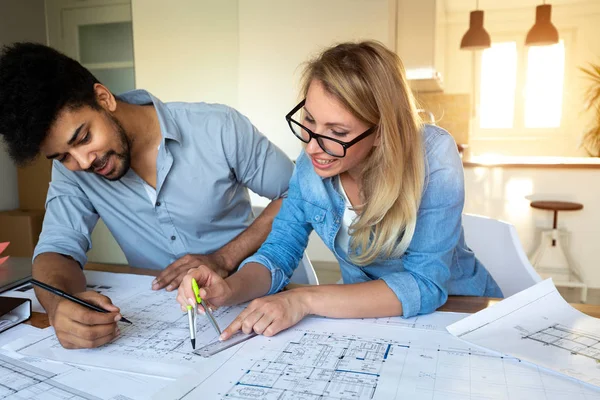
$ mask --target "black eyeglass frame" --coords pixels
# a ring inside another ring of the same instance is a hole
[[[295,137],[305,143],[309,143],[312,139],[316,140],[321,149],[331,156],[338,158],[342,158],[346,156],[347,149],[375,132],[376,126],[371,127],[361,134],[349,142],[346,142],[316,133],[307,128],[292,118],[292,116],[304,106],[306,100],[304,99],[285,116],[287,122]],[[322,143],[323,139],[335,142],[341,145],[343,149],[343,155],[338,155],[330,153]],[[308,141],[297,135],[294,130],[292,123],[296,125],[300,128],[308,132],[309,136]]]

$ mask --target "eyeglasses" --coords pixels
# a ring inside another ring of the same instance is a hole
[[[347,149],[372,134],[376,130],[376,126],[371,127],[353,140],[349,142],[345,142],[326,136],[315,133],[292,118],[292,116],[300,110],[305,104],[305,100],[303,100],[293,109],[285,117],[291,130],[298,139],[305,143],[309,143],[312,139],[316,140],[321,149],[331,156],[339,158],[343,158],[346,154]]]

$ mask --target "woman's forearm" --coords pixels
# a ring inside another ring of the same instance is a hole
[[[245,302],[265,295],[269,292],[271,285],[271,273],[266,267],[258,263],[249,263],[240,270],[229,277],[225,280],[231,290],[232,294],[226,305],[233,305]]]
[[[334,318],[371,318],[403,315],[402,303],[382,279],[373,281],[353,284],[308,286],[294,289],[306,303],[311,314]]]

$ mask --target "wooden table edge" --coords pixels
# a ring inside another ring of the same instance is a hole
[[[475,313],[501,301],[502,299],[482,297],[464,296],[449,296],[447,302],[437,310],[439,311],[469,313]],[[85,268],[86,270],[143,275],[155,276],[161,271],[147,269],[135,268],[130,266],[106,264],[92,263],[88,263]],[[596,318],[600,318],[600,305],[594,305],[574,303],[570,303],[571,306],[585,314]],[[38,328],[45,328],[49,326],[49,322],[47,314],[43,313],[33,312],[31,318],[24,322]]]

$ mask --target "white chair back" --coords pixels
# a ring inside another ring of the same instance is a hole
[[[514,226],[505,222],[477,215],[463,214],[463,226],[466,244],[475,254],[498,284],[506,298],[540,282],[541,278],[530,263],[523,249]]]
[[[313,266],[308,257],[305,251],[303,256],[298,266],[290,279],[290,283],[296,284],[300,284],[319,285],[319,281]],[[264,207],[258,206],[253,206],[252,208],[255,216],[258,216],[264,209]]]

